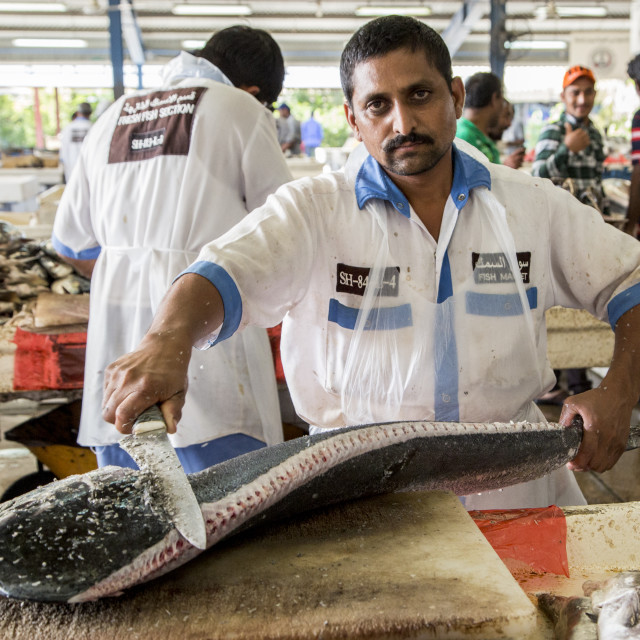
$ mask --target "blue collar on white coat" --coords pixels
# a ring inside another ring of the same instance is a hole
[[[355,192],[359,209],[363,208],[369,199],[381,199],[390,202],[398,212],[407,217],[410,217],[410,206],[406,197],[381,166],[372,156],[368,155],[360,167],[355,180]],[[458,209],[462,208],[468,199],[469,192],[475,187],[484,186],[491,189],[491,179],[489,171],[482,163],[460,150],[453,143],[453,180],[451,194],[453,201]]]

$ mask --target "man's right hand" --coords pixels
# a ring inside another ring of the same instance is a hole
[[[510,167],[514,169],[518,169],[522,166],[524,158],[525,151],[525,147],[521,147],[504,158],[503,164]]]
[[[211,334],[222,325],[224,318],[224,305],[217,289],[209,280],[195,273],[187,273],[176,280],[165,295],[154,317],[151,327],[140,343],[137,349],[121,357],[105,369],[105,377],[102,414],[105,421],[112,422],[121,433],[131,433],[134,421],[147,407],[160,403],[169,433],[174,433],[182,412],[188,383],[188,368],[193,346]]]
[[[565,124],[565,133],[564,142],[571,152],[577,153],[587,148],[590,143],[590,138],[586,130],[580,127],[573,129],[567,121]]]
[[[187,372],[192,346],[181,346],[166,336],[159,338],[147,335],[139,347],[134,351],[124,355],[106,368],[102,412],[103,419],[114,424],[120,433],[131,433],[134,421],[145,409],[160,402],[169,433],[175,433],[177,424],[180,419],[188,382]]]

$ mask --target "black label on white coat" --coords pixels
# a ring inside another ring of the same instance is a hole
[[[506,256],[503,252],[491,253],[480,253],[472,252],[472,266],[475,284],[480,284],[511,283],[514,279]],[[530,284],[531,252],[519,252],[516,254],[523,283]]]
[[[348,293],[363,296],[368,282],[370,272],[370,268],[366,267],[359,267],[338,263],[337,266],[337,277],[336,292]],[[375,296],[397,297],[399,292],[399,283],[400,267],[386,267],[385,269],[382,286],[379,290],[375,292]]]

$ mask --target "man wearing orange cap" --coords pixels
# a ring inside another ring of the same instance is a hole
[[[546,125],[542,130],[535,148],[535,158],[532,170],[533,175],[552,179],[557,185],[562,185],[565,179],[572,178],[576,196],[587,204],[592,202],[580,197],[589,192],[596,197],[601,210],[607,210],[602,185],[603,162],[605,157],[602,136],[589,118],[595,99],[595,76],[589,68],[577,65],[570,68],[564,75],[561,98],[566,108],[557,121]],[[567,374],[567,384],[569,393],[573,395],[586,391],[592,387],[584,369],[568,369]],[[566,394],[557,384],[542,400],[561,403]],[[558,378],[559,372],[555,371]]]
[[[602,135],[590,120],[589,115],[593,108],[596,94],[594,73],[588,68],[581,66],[573,66],[565,73],[561,98],[565,106],[565,110],[557,121],[546,125],[542,130],[535,149],[535,158],[532,170],[532,175],[549,178],[560,185],[569,177],[573,180],[575,192],[578,197],[589,190],[597,199],[601,209],[605,208],[602,186],[603,163],[605,158]]]

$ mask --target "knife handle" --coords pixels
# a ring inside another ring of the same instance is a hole
[[[132,433],[136,435],[154,430],[162,429],[166,431],[167,427],[162,412],[157,404],[151,406],[141,413],[135,421],[133,426]]]

